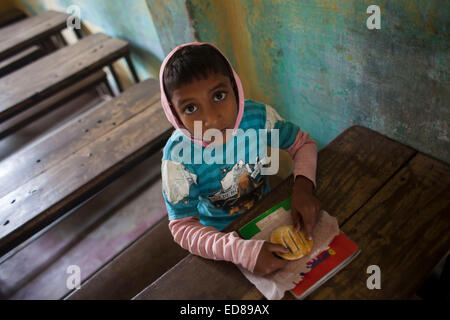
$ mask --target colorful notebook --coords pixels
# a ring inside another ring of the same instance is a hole
[[[323,251],[314,258],[307,262],[307,267],[309,271],[301,274],[303,278],[295,285],[291,292],[297,299],[303,299],[342,269],[360,253],[360,248],[341,231],[329,244],[329,249]],[[271,228],[271,222],[275,218],[270,215],[275,212],[282,206],[288,212],[290,209],[291,198],[290,197],[263,213],[240,229],[239,232],[244,239],[249,239],[261,232],[261,228]]]

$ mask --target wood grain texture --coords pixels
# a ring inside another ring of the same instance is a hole
[[[0,79],[0,122],[4,121],[18,113],[23,111],[46,98],[52,94],[76,82],[89,74],[94,72],[111,63],[129,52],[129,46],[127,42],[116,38],[111,38],[103,34],[99,33],[84,38],[75,44],[60,49]]]
[[[139,292],[145,288],[145,284],[151,283],[183,258],[189,253],[174,242],[168,226],[168,218],[166,216],[153,227],[117,256],[83,284],[79,288],[66,298],[70,300],[80,300],[105,299],[109,300],[118,299],[131,299]]]
[[[361,247],[361,253],[357,258],[310,296],[310,299],[408,299],[416,292],[432,269],[447,252],[450,247],[450,166],[419,153],[405,166],[363,207],[342,227],[343,231]],[[369,276],[366,272],[369,265],[379,265],[381,272],[381,290],[369,290],[365,284]]]
[[[317,187],[315,194],[322,204],[325,210],[337,218],[341,226],[344,222],[378,192],[387,181],[416,154],[416,150],[388,138],[370,129],[359,126],[352,126],[340,134],[318,153],[317,171],[316,175]],[[233,221],[225,230],[230,231],[237,230],[265,211],[288,197],[292,195],[293,179],[291,175],[280,187],[275,189],[272,194],[259,203],[246,214]]]
[[[67,153],[45,171],[33,177],[0,199],[0,249],[2,253],[6,251],[58,217],[68,209],[80,203],[122,174],[130,167],[141,161],[164,145],[173,130],[166,118],[159,101],[152,104],[148,104],[146,108],[121,124],[113,124],[113,129],[89,141],[72,153]],[[63,131],[55,133],[51,138],[55,139],[65,133]],[[153,92],[147,98],[147,103],[152,100]],[[145,81],[138,85],[148,84],[153,81]],[[123,106],[125,112],[127,106]]]
[[[34,44],[65,28],[66,28],[66,21],[69,16],[68,14],[50,10],[37,15],[19,21],[11,24],[0,29],[0,60],[11,55],[32,44]]]
[[[45,55],[45,51],[41,47],[37,45],[33,45],[4,60],[0,61],[0,77],[6,76],[8,74],[13,72]]]
[[[369,129],[354,125],[342,133],[319,152],[317,178],[318,184],[316,195],[329,213],[337,217],[338,221],[342,224],[358,210],[365,205],[416,152],[410,148],[387,138]],[[220,261],[211,261],[191,254],[183,260],[138,295],[135,299],[241,299],[246,298],[259,299],[263,297],[259,292],[255,292],[254,287],[233,264]],[[290,176],[264,199],[258,203],[246,214],[241,216],[224,229],[224,232],[237,230],[260,214],[291,195],[294,177]],[[222,272],[227,275],[221,277]]]
[[[38,175],[43,173],[47,170],[73,154],[88,144],[104,135],[127,121],[150,106],[160,102],[159,84],[156,80],[151,79],[131,87],[119,96],[110,101],[105,105],[100,105],[81,114],[52,133],[43,137],[27,147],[22,149],[0,162],[0,197],[4,196]]]
[[[99,70],[74,84],[42,101],[31,108],[9,119],[4,122],[0,123],[0,140],[22,128],[37,119],[58,108],[68,101],[81,94],[85,91],[93,88],[103,82],[104,83],[107,81],[106,74],[103,70]]]

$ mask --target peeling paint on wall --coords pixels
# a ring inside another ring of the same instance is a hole
[[[172,49],[179,45],[184,43],[197,41],[195,34],[195,30],[191,24],[188,11],[184,0],[147,0],[146,2],[149,8],[155,26],[158,33],[160,42],[164,52],[164,56],[168,54]]]
[[[310,133],[318,141],[320,149],[348,127],[354,124],[363,125],[445,161],[450,162],[450,147],[447,135],[450,116],[449,102],[449,34],[450,8],[439,1],[378,1],[382,14],[381,30],[368,30],[366,25],[368,1],[344,0],[275,1],[253,0],[207,2],[199,0],[192,0],[188,2],[200,41],[218,43],[231,58],[237,71],[246,83],[245,93],[247,97],[273,105],[282,116],[291,120]]]
[[[64,8],[71,4],[79,4],[86,11],[86,19],[109,35],[126,39],[132,46],[133,57],[140,75],[157,77],[162,59],[174,47],[182,43],[194,41],[212,42],[225,53],[242,80],[246,97],[272,105],[284,118],[289,119],[311,134],[321,148],[350,126],[356,124],[368,127],[432,156],[450,163],[450,146],[448,132],[450,117],[450,84],[448,75],[450,56],[450,7],[437,0],[424,1],[418,0],[376,1],[381,10],[381,30],[368,30],[366,26],[367,7],[373,3],[368,0],[304,0],[300,1],[244,0],[138,0],[118,1],[99,0],[95,1],[70,0],[14,0],[33,14],[51,8]]]

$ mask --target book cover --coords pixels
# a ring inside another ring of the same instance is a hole
[[[313,258],[306,262],[306,270],[300,271],[301,280],[293,283],[294,288],[290,290],[294,297],[298,299],[303,299],[343,268],[357,256],[360,252],[359,247],[340,230],[330,243],[328,249],[322,251]],[[283,201],[263,213],[254,219],[239,230],[240,235],[245,239],[249,239],[261,234],[265,231],[271,230],[278,221],[277,213],[281,210],[285,212],[290,210],[291,197]]]

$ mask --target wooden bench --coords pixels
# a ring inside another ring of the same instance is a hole
[[[45,51],[38,45],[34,45],[12,56],[0,61],[0,77],[6,76],[8,74],[14,71],[19,69],[19,68],[32,62],[45,55]]]
[[[99,70],[104,67],[109,65],[114,61],[120,58],[125,57],[129,63],[130,70],[134,70],[129,57],[129,44],[125,41],[98,33],[84,38],[75,44],[70,46],[65,47],[38,60],[0,79],[0,91],[2,94],[0,97],[0,123],[17,114],[26,110],[44,99],[76,82],[90,74]],[[139,81],[136,75],[135,80]]]
[[[102,299],[113,300],[129,300],[145,288],[146,284],[153,282],[187,255],[189,252],[181,248],[173,239],[168,227],[169,220],[166,216],[154,226],[145,232],[140,238],[127,248],[84,283],[82,284],[80,289],[72,292],[66,299],[75,300],[97,300]]]
[[[82,202],[133,166],[163,146],[174,129],[167,120],[160,104],[159,84],[157,80],[149,79],[130,88],[118,97],[102,105],[87,111],[32,144],[0,162],[0,255],[6,253],[24,240],[56,219],[69,209]]]
[[[411,148],[364,127],[353,126],[341,134],[319,152],[316,195],[321,201],[326,211],[337,217],[341,229],[360,246],[362,251],[357,258],[307,298],[311,299],[408,299],[416,292],[432,269],[447,252],[450,246],[450,171],[449,165],[425,155]],[[263,299],[262,295],[241,273],[234,265],[228,262],[207,260],[190,254],[174,267],[136,296],[135,299]],[[223,231],[227,232],[238,229],[266,210],[290,196],[292,192],[293,180],[291,176],[246,214],[234,221]],[[381,290],[369,290],[366,285],[368,275],[365,270],[371,265],[378,265],[381,270]],[[288,292],[285,299],[294,299]]]
[[[9,27],[0,29],[0,48],[1,52],[0,63],[0,78],[32,62],[45,55],[50,53],[67,44],[62,36],[60,31],[66,28],[68,15],[67,14],[54,11],[48,11],[20,21],[16,23],[9,23]],[[7,14],[4,18],[9,19],[20,18],[21,11],[12,10],[11,14]],[[82,37],[81,30],[73,29],[78,38]]]
[[[110,96],[114,96],[107,81],[106,74],[102,69],[90,75],[46,99],[38,103],[31,108],[11,118],[0,124],[0,140],[16,132],[30,123],[42,117],[52,111],[58,108],[71,99],[96,86],[102,83],[106,86],[107,92]]]
[[[66,28],[67,22],[68,14],[50,10],[34,16],[26,18],[17,22],[8,25],[0,29],[0,61],[32,45],[38,44],[40,41],[44,40]]]
[[[176,252],[184,251],[167,237],[168,227],[160,228],[161,232],[157,232],[160,220],[167,217],[161,189],[161,179],[160,164],[163,150],[159,150],[129,170],[92,197],[64,215],[29,239],[0,258],[0,297],[2,292],[6,299],[19,300],[40,299],[49,300],[62,299],[74,291],[98,299],[105,298],[118,299],[119,295],[133,297],[144,288],[136,278],[155,279],[175,264]],[[77,265],[81,271],[81,290],[73,289],[65,285],[68,275],[66,271],[69,265]],[[152,246],[150,242],[145,246],[146,254],[129,256],[129,252],[136,247],[134,243],[139,243],[150,234],[149,239],[158,245]],[[101,274],[104,281],[98,283],[95,279]],[[118,269],[108,267],[121,261]],[[131,259],[128,264],[122,258]],[[160,249],[163,253],[157,254]]]

